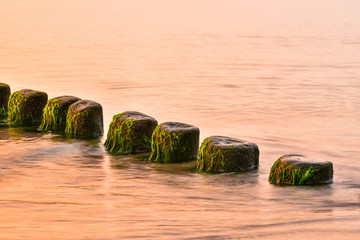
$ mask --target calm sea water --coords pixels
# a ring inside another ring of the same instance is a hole
[[[360,229],[360,0],[294,0],[290,1],[274,0],[255,1],[245,0],[70,0],[57,1],[35,0],[1,0],[0,5],[0,82],[8,83],[13,91],[29,88],[47,92],[50,98],[66,94],[97,101],[103,105],[106,131],[113,115],[128,110],[140,111],[155,117],[159,122],[178,121],[195,125],[201,129],[201,140],[210,135],[225,135],[255,142],[260,147],[260,169],[249,173],[209,175],[188,171],[190,164],[155,164],[133,156],[115,156],[107,154],[102,145],[106,136],[100,142],[75,140],[49,133],[42,133],[24,128],[0,129],[0,239],[238,239],[360,239]],[[306,187],[278,187],[267,182],[270,167],[277,158],[288,153],[298,153],[324,161],[332,161],[334,165],[334,183],[329,185]]]

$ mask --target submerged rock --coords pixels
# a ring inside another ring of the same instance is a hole
[[[273,165],[268,179],[270,183],[286,185],[303,185],[318,184],[331,183],[333,178],[333,166],[332,162],[315,162],[306,157],[302,155],[294,154],[288,154],[290,155],[285,155],[279,158]]]
[[[72,96],[60,96],[50,99],[47,103],[47,104],[44,109],[43,114],[42,121],[40,126],[43,130],[50,131],[64,131],[66,126],[66,118],[68,110],[71,104],[72,104],[82,99]]]
[[[107,150],[112,153],[117,154],[129,154],[149,152],[151,151],[151,138],[152,134],[158,123],[155,119],[149,116],[139,112],[132,111],[128,111],[114,116],[112,121],[110,124],[106,140],[104,145]]]
[[[199,146],[199,135],[200,131],[197,127],[190,125],[182,123],[174,122],[165,122],[156,127],[152,135],[151,152],[150,160],[161,163],[169,163],[184,162],[194,160],[197,158]]]
[[[48,95],[44,92],[27,89],[22,89],[24,90],[17,91],[11,94],[8,105],[8,116],[7,120],[14,125],[27,126],[32,126],[39,125],[41,122],[43,111],[48,99]]]
[[[4,83],[0,83],[0,118],[6,117],[6,116],[8,112],[8,103],[11,92],[10,86]]]
[[[235,172],[246,171],[258,168],[259,164],[259,151],[258,146],[254,143],[249,142],[234,138],[222,136],[212,136],[207,138],[202,142],[199,153],[199,157],[197,165],[197,169],[201,171],[210,172]]]
[[[87,138],[97,138],[103,135],[103,113],[102,106],[98,103],[93,101],[87,100],[81,100],[74,103],[69,107],[66,119],[66,124],[65,133],[72,136]]]

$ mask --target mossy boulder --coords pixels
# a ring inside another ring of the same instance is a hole
[[[7,116],[8,110],[8,103],[11,92],[10,86],[4,83],[0,83],[0,118]]]
[[[103,134],[103,113],[102,106],[98,103],[93,101],[87,100],[81,100],[74,103],[69,107],[66,119],[66,124],[65,133],[72,136],[76,137],[85,138],[100,138]]]
[[[47,131],[64,131],[66,126],[66,118],[68,110],[71,104],[72,104],[82,99],[72,96],[59,96],[48,100],[47,104],[44,109],[43,112],[42,122],[41,123],[40,128]]]
[[[24,90],[17,91],[11,94],[8,105],[8,116],[7,120],[14,125],[25,126],[33,126],[40,125],[43,113],[43,110],[46,104],[48,99],[48,95],[44,92],[27,89],[22,89]]]
[[[320,184],[331,183],[333,178],[333,166],[332,162],[316,162],[302,155],[294,154],[289,154],[281,157],[274,163],[271,169],[270,174],[268,179],[270,183],[278,184],[283,185],[303,185]]]
[[[133,111],[127,111],[114,116],[112,121],[110,124],[106,140],[104,145],[107,150],[112,153],[117,154],[131,154],[149,152],[151,151],[151,140],[152,134],[158,123],[155,119],[149,116],[139,112]]]
[[[197,159],[198,152],[199,146],[199,136],[200,130],[196,127],[188,124],[176,122],[165,122],[156,127],[152,135],[151,151],[150,160],[161,163],[173,163],[184,162],[193,160]]]
[[[223,136],[212,136],[203,140],[200,148],[198,161],[197,168],[199,171],[219,173],[222,172],[238,172],[247,171],[258,168],[259,164],[259,151],[258,146],[254,143],[234,138]]]

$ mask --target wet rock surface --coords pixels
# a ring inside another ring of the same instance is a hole
[[[102,136],[103,132],[103,113],[102,106],[98,103],[93,101],[87,100],[81,100],[74,103],[69,107],[66,119],[66,124],[65,133],[72,136],[76,137],[87,138],[98,138]]]
[[[0,118],[4,118],[7,114],[8,110],[8,103],[11,92],[10,86],[4,83],[0,83]]]
[[[14,92],[10,97],[8,107],[8,116],[7,120],[14,125],[25,126],[29,126],[34,125],[32,126],[40,125],[43,113],[43,110],[46,104],[48,99],[48,95],[44,92],[28,89],[24,89],[19,91]]]
[[[72,104],[82,99],[72,96],[60,96],[50,99],[47,103],[47,104],[44,109],[43,114],[42,121],[40,127],[42,129],[48,131],[65,131],[66,123],[66,118],[68,110],[71,104]]]
[[[253,143],[246,141],[234,138],[223,136],[212,136],[207,138],[202,142],[199,153],[199,157],[197,165],[197,169],[201,171],[218,173],[221,172],[236,172],[247,171],[258,168],[259,164],[259,150],[257,145]]]
[[[110,124],[106,140],[104,145],[106,149],[110,152],[114,154],[131,154],[149,152],[151,151],[151,140],[152,134],[158,123],[155,119],[145,114],[139,112],[133,111],[127,111],[114,116],[112,121]]]
[[[320,184],[331,183],[333,178],[333,166],[332,162],[318,162],[299,154],[289,154],[281,157],[274,163],[271,169],[270,174],[268,179],[270,183],[285,185],[303,185]]]
[[[151,152],[150,160],[161,163],[171,163],[184,162],[193,160],[197,159],[198,152],[199,146],[199,138],[200,130],[196,127],[188,124],[176,122],[165,122],[156,127],[152,135]]]

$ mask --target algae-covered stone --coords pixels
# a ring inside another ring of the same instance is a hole
[[[194,160],[197,158],[199,146],[199,128],[194,126],[182,123],[174,122],[165,122],[156,127],[152,135],[151,152],[150,160],[157,162],[164,163],[172,163],[189,161]]]
[[[11,92],[9,85],[8,85],[4,83],[0,83],[0,117],[3,117],[7,115],[8,109],[8,103]]]
[[[66,126],[66,118],[68,110],[71,104],[72,104],[82,99],[72,96],[60,96],[50,99],[47,103],[47,104],[44,109],[43,113],[42,122],[40,126],[43,130],[52,131],[64,131]]]
[[[279,158],[273,165],[268,179],[270,183],[285,185],[303,185],[318,184],[331,183],[333,178],[333,166],[332,162],[315,162],[306,157],[302,155],[294,154],[288,154],[290,155],[285,155]]]
[[[152,134],[158,123],[155,119],[149,116],[139,112],[133,111],[128,111],[114,116],[112,121],[110,124],[106,140],[104,145],[109,152],[116,154],[129,154],[149,152],[151,151],[151,138]]]
[[[27,89],[22,89],[24,90],[17,91],[11,94],[8,105],[8,116],[7,120],[15,125],[26,126],[35,126],[40,124],[42,119],[43,111],[48,99],[48,95],[44,92]]]
[[[258,168],[259,164],[259,150],[257,144],[238,139],[224,136],[212,136],[207,138],[202,142],[199,153],[199,157],[197,165],[197,169],[201,171],[210,172],[236,172],[247,171]]]
[[[81,100],[74,103],[69,107],[66,119],[66,126],[65,133],[73,136],[87,138],[97,138],[103,135],[103,113],[102,106],[98,103],[93,101],[87,100]]]

